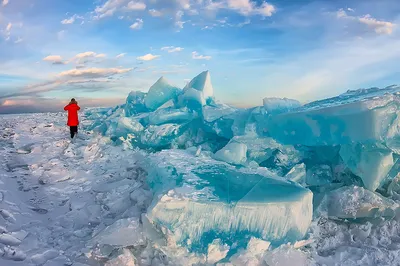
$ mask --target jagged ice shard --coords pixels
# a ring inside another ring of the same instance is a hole
[[[168,81],[163,77],[161,77],[156,83],[152,85],[144,101],[147,108],[151,110],[154,110],[161,106],[165,103],[172,99],[173,99],[177,96],[180,89],[176,87],[170,85]]]
[[[205,71],[194,78],[182,89],[171,86],[162,78],[153,85],[148,93],[131,92],[124,105],[89,115],[95,118],[91,129],[107,136],[116,143],[122,143],[131,149],[140,148],[145,150],[136,164],[147,172],[147,183],[154,195],[151,205],[147,209],[146,220],[177,244],[197,253],[215,252],[228,258],[235,248],[245,247],[252,237],[271,242],[273,246],[303,239],[307,235],[312,218],[326,213],[327,217],[334,217],[338,219],[359,218],[391,217],[399,213],[397,204],[387,197],[398,197],[400,158],[400,88],[394,86],[382,89],[373,88],[347,92],[336,97],[301,105],[298,101],[284,98],[265,98],[259,106],[245,109],[232,107],[215,99],[209,71]]]

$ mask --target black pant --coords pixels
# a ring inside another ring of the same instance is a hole
[[[72,139],[75,135],[76,134],[78,133],[78,127],[76,126],[70,126],[70,131],[71,137]]]

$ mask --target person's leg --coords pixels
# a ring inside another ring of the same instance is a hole
[[[74,136],[76,136],[78,132],[78,126],[74,126]]]
[[[71,133],[71,138],[74,138],[75,134],[76,132],[77,134],[77,126],[72,126],[70,127]]]
[[[73,126],[70,126],[70,133],[72,139],[74,136]]]

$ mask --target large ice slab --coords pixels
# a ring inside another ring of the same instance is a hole
[[[265,98],[263,99],[263,103],[264,107],[268,114],[275,114],[287,112],[294,110],[302,105],[299,101],[291,99],[285,98],[280,98],[272,97],[270,98]]]
[[[312,211],[312,192],[292,182],[288,182],[269,172],[264,175],[249,172],[248,167],[239,170],[228,164],[216,161],[206,156],[195,156],[188,152],[180,150],[165,150],[155,154],[149,155],[143,159],[142,165],[149,173],[148,183],[155,193],[154,201],[148,210],[147,217],[158,226],[170,232],[177,243],[188,246],[193,249],[203,249],[215,239],[219,238],[225,242],[234,239],[240,241],[248,236],[254,236],[276,243],[282,243],[288,241],[295,241],[303,237],[307,230],[311,221]]]
[[[204,71],[195,77],[184,87],[184,91],[188,89],[192,88],[198,91],[202,92],[204,99],[207,99],[213,96],[214,92],[209,71]]]
[[[163,77],[162,77],[156,81],[156,83],[151,86],[149,90],[147,95],[144,100],[146,107],[151,110],[154,110],[161,106],[165,103],[172,99],[176,98],[178,94],[180,91],[180,89],[169,84],[169,82]]]
[[[380,90],[373,93],[344,95],[318,102],[311,103],[291,112],[264,117],[262,122],[259,123],[259,132],[263,132],[266,136],[271,136],[279,142],[286,144],[301,144],[309,146],[349,144],[355,142],[380,142],[389,140],[399,136],[400,129],[395,122],[398,120],[400,95],[397,94],[397,90],[393,89],[391,90]]]
[[[353,173],[361,178],[365,187],[374,192],[381,184],[393,166],[394,164],[393,155],[392,151],[380,144],[355,144],[342,145],[340,151],[340,155],[346,165]]]

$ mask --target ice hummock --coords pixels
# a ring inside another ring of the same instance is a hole
[[[122,143],[132,149],[140,148],[152,154],[137,162],[148,171],[148,184],[155,195],[143,223],[149,220],[154,227],[161,230],[167,240],[196,252],[196,258],[206,264],[208,255],[211,263],[221,259],[221,263],[240,261],[230,256],[247,245],[250,236],[272,242],[272,251],[264,251],[253,261],[272,262],[275,255],[279,257],[286,252],[285,248],[273,250],[279,244],[302,239],[311,230],[303,217],[313,214],[315,223],[320,218],[343,220],[351,218],[380,218],[384,221],[400,216],[394,201],[400,194],[398,174],[400,149],[399,87],[375,88],[350,91],[336,97],[301,105],[298,101],[284,98],[266,98],[259,106],[251,108],[236,108],[223,103],[214,98],[209,72],[202,72],[176,94],[155,109],[143,107],[147,94],[138,94],[136,98],[131,95],[125,106],[118,106],[97,114],[91,111],[90,116],[94,118],[96,131],[104,134],[117,144]],[[272,189],[281,197],[292,194],[276,188],[282,181],[286,187],[299,189],[292,202],[283,202],[267,196]],[[117,127],[115,122],[124,115],[139,123],[142,127],[139,131],[126,127],[126,122]],[[146,200],[141,200],[143,193],[135,192],[131,196],[144,208]],[[307,207],[307,214],[294,211],[294,202]],[[259,216],[269,213],[269,217],[255,218],[251,211],[256,204]],[[284,217],[272,208],[279,208],[291,214]],[[281,228],[282,220],[287,225],[296,229],[286,230]],[[232,195],[232,189],[237,189],[239,195],[243,192],[246,196]],[[165,249],[170,255],[175,253],[170,247]],[[313,251],[319,252],[321,247],[312,246]],[[152,231],[158,240],[164,237]],[[304,215],[295,221],[290,217]],[[123,132],[123,136],[117,139],[118,132]],[[305,255],[302,251],[295,250],[297,254]],[[120,204],[125,204],[125,194]],[[137,100],[137,106],[129,104]],[[234,232],[229,235],[227,227]],[[265,185],[266,180],[274,184]]]
[[[149,184],[155,193],[155,198],[147,213],[147,218],[158,226],[170,232],[177,243],[183,245],[187,245],[194,250],[202,250],[215,239],[220,238],[226,241],[241,242],[248,236],[254,236],[270,241],[275,244],[301,239],[305,234],[311,221],[312,211],[312,193],[307,189],[278,177],[271,173],[264,175],[238,170],[228,164],[216,161],[206,156],[197,157],[192,154],[182,150],[167,150],[147,156],[143,161],[143,166],[149,173]]]

